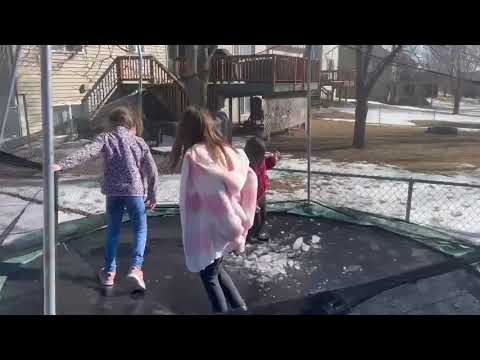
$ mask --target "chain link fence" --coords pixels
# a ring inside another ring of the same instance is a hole
[[[311,199],[329,206],[352,209],[423,225],[454,231],[469,233],[480,233],[480,185],[418,179],[362,175],[342,173],[311,171]],[[272,183],[274,191],[270,192],[270,201],[297,200],[306,199],[307,172],[303,170],[277,169],[272,172]]]

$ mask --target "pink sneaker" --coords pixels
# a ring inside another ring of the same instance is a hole
[[[146,290],[146,286],[143,278],[143,274],[142,270],[136,267],[132,267],[134,268],[131,268],[127,276],[127,278],[131,284],[133,288],[132,291],[136,291],[140,290],[142,291]]]
[[[114,272],[105,272],[105,270],[103,267],[99,272],[98,276],[100,281],[103,286],[113,286],[116,273]]]

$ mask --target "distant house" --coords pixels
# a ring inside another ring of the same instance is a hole
[[[462,76],[463,78],[475,81],[479,81],[478,82],[477,84],[472,82],[466,81],[463,82],[462,91],[464,97],[473,98],[479,98],[480,96],[480,71],[474,71],[476,72],[463,73]]]
[[[375,84],[370,95],[370,100],[386,102],[388,97],[389,87],[393,79],[394,70],[394,66],[388,66]],[[351,71],[356,69],[356,52],[353,47],[353,45],[340,45],[338,49],[338,70],[343,71]],[[373,48],[369,66],[370,68],[374,68],[380,62],[382,58],[388,55],[390,52],[380,45],[375,45]],[[355,89],[351,88],[349,91],[348,97],[353,98],[355,97]]]

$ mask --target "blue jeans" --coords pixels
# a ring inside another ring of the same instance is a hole
[[[108,196],[106,201],[107,229],[107,238],[105,252],[105,272],[116,272],[116,255],[122,220],[125,208],[127,209],[133,230],[134,237],[133,254],[131,262],[131,266],[141,268],[143,264],[143,257],[146,245],[147,227],[147,218],[144,200],[143,196]]]

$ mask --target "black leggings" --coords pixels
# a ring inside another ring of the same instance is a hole
[[[228,311],[227,300],[233,310],[246,305],[239,292],[229,275],[223,267],[222,262],[223,258],[219,258],[199,273],[212,306],[213,312],[219,313],[224,313]]]
[[[261,209],[255,213],[254,222],[254,223],[251,229],[249,230],[247,238],[249,239],[253,237],[258,237],[264,225],[266,218],[266,200],[265,198],[258,202],[258,207]]]

